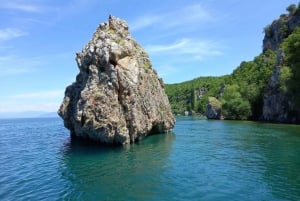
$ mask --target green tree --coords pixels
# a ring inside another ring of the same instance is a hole
[[[291,68],[287,66],[284,66],[280,68],[279,81],[279,90],[283,92],[288,92],[288,85],[287,87],[288,80],[289,82],[292,76],[292,73]]]
[[[294,14],[297,10],[297,8],[295,4],[290,4],[292,5],[289,5],[286,9],[289,13],[290,14]]]
[[[272,37],[271,25],[267,25],[264,29],[264,32],[267,37]]]
[[[180,83],[174,84],[166,84],[165,87],[166,95],[167,93],[172,109],[173,113],[178,114],[183,114],[185,110],[194,111],[198,113],[204,114],[207,106],[209,96],[220,97],[220,88],[225,81],[229,76],[222,76],[220,77],[201,77],[188,81]],[[200,97],[196,94],[200,89],[204,89],[205,92]]]
[[[247,62],[243,61],[237,69],[235,69],[231,76],[230,75],[231,79],[226,80],[227,85],[238,85],[238,91],[241,95],[241,99],[248,102],[250,104],[251,112],[251,119],[257,119],[261,116],[262,110],[263,100],[263,96],[268,82],[274,69],[276,60],[276,53],[270,50],[266,50],[265,52],[256,57],[255,57],[253,61],[249,61]]]
[[[299,88],[300,84],[300,36],[300,28],[298,28],[294,30],[294,31],[284,42],[282,45],[284,50],[285,56],[285,61],[287,65],[288,66],[289,66],[291,71],[286,84],[287,84],[288,90],[287,88],[288,93],[292,96],[295,105],[299,105],[300,103],[300,92]]]
[[[226,86],[224,93],[222,97],[222,114],[225,118],[226,119],[239,119],[244,120],[248,119],[251,115],[251,107],[249,101],[243,99],[239,91],[239,86],[235,84],[234,85],[230,85]]]

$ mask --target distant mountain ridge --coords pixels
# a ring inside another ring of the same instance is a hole
[[[217,117],[220,118],[231,119],[258,120],[275,122],[296,123],[300,123],[300,90],[299,92],[300,81],[300,2],[298,6],[293,4],[287,7],[288,14],[283,14],[269,25],[264,28],[265,36],[263,40],[263,50],[261,54],[256,57],[251,61],[244,61],[229,75],[218,77],[201,77],[188,81],[182,83],[166,85],[166,91],[175,114],[188,114],[199,113],[204,115],[213,113],[213,111],[207,111],[207,108],[216,109],[222,113]],[[220,108],[213,108],[208,100],[220,101]]]

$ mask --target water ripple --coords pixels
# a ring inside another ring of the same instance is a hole
[[[173,134],[165,135],[156,135],[149,137],[137,144],[121,147],[110,148],[75,142],[69,136],[68,131],[64,128],[61,120],[56,118],[48,119],[34,119],[0,120],[0,200],[150,200],[173,200],[177,201],[186,200],[300,200],[300,173],[300,131],[299,126],[264,124],[249,122],[221,121],[208,121],[184,117],[177,119],[177,123]]]

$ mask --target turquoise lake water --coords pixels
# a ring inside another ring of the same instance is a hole
[[[201,120],[196,118],[182,117],[177,119],[173,134],[151,136],[138,143],[122,147],[110,148],[78,143],[70,139],[68,130],[63,127],[62,119],[57,118],[0,120],[0,200],[124,200],[128,201],[143,200],[152,201],[165,200],[186,201],[201,200],[300,200],[300,126],[290,125],[282,125],[235,121],[215,121]]]

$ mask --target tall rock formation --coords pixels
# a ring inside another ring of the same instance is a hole
[[[162,79],[158,78],[156,73],[152,66],[147,54],[143,49],[130,35],[128,26],[125,21],[110,15],[108,22],[101,23],[94,34],[93,37],[81,52],[77,54],[76,60],[80,71],[74,83],[66,88],[64,99],[58,112],[63,119],[65,127],[69,129],[72,135],[108,144],[122,144],[131,143],[141,139],[149,134],[156,133],[165,133],[171,131],[175,124],[175,120],[170,107],[168,99],[164,91],[164,85]]]
[[[285,55],[280,46],[283,41],[298,27],[300,26],[300,8],[299,8],[293,12],[286,14],[281,15],[279,19],[273,21],[271,25],[267,26],[265,29],[265,36],[263,42],[263,51],[270,49],[277,52],[277,56],[276,65],[273,73],[267,85],[266,90],[263,101],[263,110],[262,114],[261,119],[265,121],[281,122],[288,123],[296,123],[299,119],[297,121],[297,115],[291,108],[293,104],[291,98],[288,94],[284,92],[279,90],[280,78],[280,70],[283,66],[283,63]]]
[[[267,85],[266,91],[264,95],[263,101],[262,120],[267,121],[280,122],[285,123],[290,122],[290,117],[289,113],[291,104],[291,101],[289,97],[286,93],[279,90],[278,87],[280,83],[279,76],[280,78],[280,73],[281,63],[283,60],[283,52],[278,50],[277,53],[276,65],[273,73]]]

